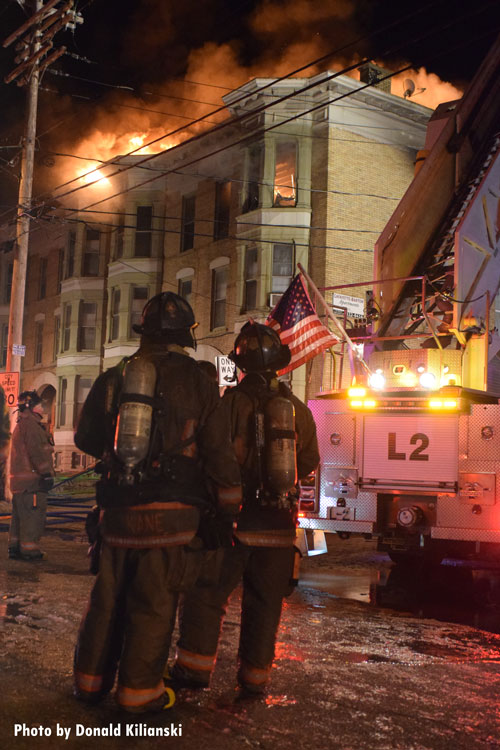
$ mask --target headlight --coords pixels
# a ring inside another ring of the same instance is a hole
[[[420,375],[419,380],[421,386],[426,389],[433,389],[437,387],[437,383],[436,378],[434,374],[430,372],[425,372]]]
[[[368,381],[371,388],[375,390],[382,390],[385,386],[386,381],[382,371],[378,370],[371,374]]]

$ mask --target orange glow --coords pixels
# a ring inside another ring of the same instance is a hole
[[[102,186],[111,184],[110,182],[99,169],[95,168],[93,164],[89,164],[85,169],[81,169],[78,171],[78,175],[81,176],[81,180],[86,184],[91,184],[98,183]]]

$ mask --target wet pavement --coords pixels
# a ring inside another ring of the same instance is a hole
[[[148,750],[162,743],[180,749],[303,748],[351,750],[475,750],[500,747],[500,571],[448,564],[418,576],[393,566],[384,555],[376,553],[372,543],[329,536],[329,554],[305,561],[300,587],[285,603],[271,685],[267,698],[250,702],[238,700],[235,683],[239,609],[238,595],[231,602],[221,638],[219,656],[211,689],[199,692],[180,690],[175,708],[156,717],[123,717],[110,698],[93,710],[78,703],[71,696],[72,652],[79,623],[93,579],[87,572],[86,544],[79,524],[71,528],[51,529],[43,542],[50,559],[38,564],[7,560],[7,534],[0,531],[0,748],[120,748],[126,746]]]

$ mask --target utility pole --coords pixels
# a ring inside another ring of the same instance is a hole
[[[5,48],[17,39],[21,38],[15,49],[20,52],[14,61],[20,64],[4,79],[7,84],[16,79],[19,86],[28,85],[25,131],[22,147],[21,174],[17,214],[16,243],[14,257],[7,346],[6,371],[21,373],[21,357],[24,353],[22,343],[26,279],[32,200],[32,190],[34,166],[39,80],[44,70],[67,50],[64,46],[51,52],[53,47],[52,38],[59,30],[70,27],[83,20],[73,9],[74,0],[50,0],[44,5],[42,0],[32,0],[33,15],[2,43]]]

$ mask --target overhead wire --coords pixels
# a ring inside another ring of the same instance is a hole
[[[353,91],[349,92],[327,102],[322,102],[313,107],[300,113],[291,116],[283,122],[269,126],[242,138],[230,144],[225,145],[208,153],[194,159],[184,164],[183,168],[233,147],[245,143],[263,133],[272,131],[282,125],[293,121],[304,115],[321,109],[329,103],[333,103],[359,92],[373,85],[371,82],[358,87]],[[235,118],[214,128],[208,133],[203,133],[193,137],[172,147],[169,151],[170,152],[200,139],[208,135],[212,135],[222,127],[233,125],[238,121],[243,119],[247,119],[250,115],[254,116],[261,111],[276,105],[276,101],[253,110],[249,113],[247,112],[239,118]],[[336,77],[343,73],[336,73],[329,76],[324,77],[319,81],[304,87],[300,91],[312,88]],[[411,64],[406,66],[379,78],[377,82],[379,83],[411,68]],[[120,191],[105,199],[89,204],[87,208],[94,206],[116,197],[131,189],[128,189]],[[54,196],[57,200],[77,191],[83,189],[84,185]],[[135,165],[129,165],[128,167],[106,175],[108,179],[133,167]],[[138,162],[139,165],[158,157],[161,154],[152,154]],[[143,186],[159,178],[159,176],[144,181],[135,187]],[[427,38],[437,31],[432,31],[417,38],[419,40]],[[294,96],[294,94],[289,94],[280,98],[278,102],[282,102]],[[461,18],[459,19],[453,19],[447,26],[452,26],[456,23],[465,19]],[[63,187],[75,181],[72,180],[63,184]],[[166,170],[165,175],[169,174],[173,170]],[[348,69],[352,69],[357,66],[348,66]],[[465,14],[467,18],[475,13],[470,14]],[[140,150],[144,147],[144,143],[140,148],[135,150]],[[435,56],[440,57],[445,52]],[[477,41],[478,37],[474,37],[474,41]],[[456,45],[460,47],[464,45]],[[449,53],[448,49],[445,53]],[[346,72],[345,68],[342,72]]]
[[[365,35],[342,46],[278,78],[274,78],[252,92],[245,93],[230,104],[234,106],[247,98],[263,91],[280,82],[296,75],[314,65],[318,65],[330,58],[341,53],[356,44],[376,36],[402,23],[406,23],[409,19],[434,6],[436,4],[431,2],[426,6],[417,9],[406,15],[402,19],[398,19],[370,34]],[[178,128],[150,141],[135,149],[131,150],[118,158],[123,159],[136,153],[146,147],[151,146],[160,141],[182,132],[186,128]],[[202,123],[207,117],[227,109],[223,106],[192,121],[191,126]],[[332,78],[356,68],[362,64],[369,61],[369,57],[353,65],[348,66],[339,72],[333,74]],[[284,101],[307,89],[312,88],[314,83],[301,89],[289,95],[280,97],[280,101]],[[233,125],[239,119],[245,119],[249,113],[245,113],[242,117],[229,120],[223,126]],[[252,110],[252,115],[277,103],[272,101],[268,106],[264,105],[257,110]],[[56,190],[72,183],[79,178],[75,178],[55,187]],[[394,50],[383,53],[384,55],[399,51],[401,45]],[[326,82],[323,77],[321,83]],[[486,5],[494,4],[491,2]],[[87,174],[91,174],[92,170]]]

